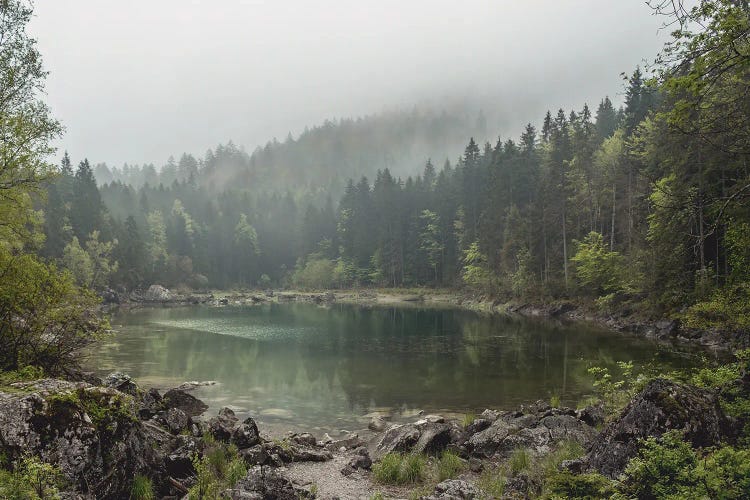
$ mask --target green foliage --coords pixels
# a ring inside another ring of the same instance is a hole
[[[465,428],[472,424],[475,421],[477,417],[475,413],[471,412],[465,414],[464,415],[462,419],[462,426]]]
[[[554,408],[559,408],[561,405],[561,401],[559,396],[555,394],[550,397],[550,405]]]
[[[458,476],[466,467],[464,461],[456,454],[450,451],[446,450],[441,455],[437,463],[437,472],[438,480],[441,481],[448,479],[452,479]]]
[[[332,288],[335,282],[335,272],[336,264],[329,259],[323,258],[317,255],[311,255],[304,264],[300,263],[292,277],[292,281],[294,285],[303,289],[311,289],[316,290]]]
[[[476,484],[480,491],[484,494],[484,498],[498,499],[502,497],[505,489],[506,480],[499,470],[494,468],[485,468],[482,472],[479,478],[477,479]]]
[[[614,380],[608,369],[601,367],[592,367],[588,369],[588,373],[594,377],[594,387],[604,405],[605,409],[610,415],[615,413],[625,406],[632,396],[638,386],[643,381],[640,377],[634,378],[632,374],[633,368],[633,362],[617,362],[622,378],[619,380]]]
[[[388,453],[377,463],[373,467],[373,473],[376,480],[381,483],[399,485],[416,483],[421,481],[425,478],[426,472],[427,460],[423,455],[415,454]]]
[[[155,500],[156,496],[154,490],[152,481],[148,477],[141,475],[136,475],[133,480],[130,499],[135,500]]]
[[[524,448],[517,448],[512,452],[508,463],[511,475],[515,476],[522,472],[527,471],[531,468],[532,461],[530,451]]]
[[[61,471],[57,468],[34,457],[26,457],[19,462],[14,471],[10,472],[0,469],[0,498],[11,500],[29,500],[55,498],[59,492],[59,488],[64,487],[64,480]]]
[[[729,446],[701,451],[692,449],[690,444],[684,441],[680,433],[673,431],[663,435],[660,439],[652,437],[644,441],[637,457],[629,462],[621,482],[621,491],[627,495],[632,495],[642,498],[718,498],[735,499],[744,498],[750,488],[750,449],[736,449]]]
[[[575,474],[565,471],[561,472],[556,472],[547,477],[545,498],[557,498],[591,500],[595,500],[603,498],[611,498],[615,493],[615,484],[604,476],[594,473]]]
[[[196,454],[192,459],[193,465],[196,471],[196,482],[190,489],[188,496],[191,500],[200,500],[218,498],[220,492],[232,486],[247,473],[247,468],[235,445],[227,445],[212,439],[203,439],[204,448],[201,455]]]
[[[0,282],[0,316],[6,322],[0,330],[0,342],[4,347],[0,352],[0,370],[17,370],[27,366],[39,367],[49,374],[54,375],[76,364],[79,350],[102,335],[107,325],[94,311],[99,301],[94,295],[77,287],[68,273],[59,273],[54,266],[45,264],[30,254],[13,255],[0,248],[0,269],[4,277]]]
[[[617,252],[608,250],[604,245],[602,234],[595,232],[590,232],[582,242],[577,242],[577,252],[571,259],[575,267],[576,278],[581,286],[586,290],[596,295],[610,293],[627,288],[624,258]]]
[[[708,300],[700,302],[688,308],[684,316],[684,323],[687,327],[699,329],[707,329],[715,327],[735,332],[744,332],[750,329],[750,282],[720,289],[714,292]]]
[[[481,252],[477,241],[473,241],[464,252],[463,261],[463,281],[469,287],[477,291],[484,292],[492,292],[495,287],[495,279],[488,266],[488,261],[486,256]]]

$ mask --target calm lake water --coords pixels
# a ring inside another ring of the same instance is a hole
[[[254,416],[270,434],[275,429],[325,431],[366,428],[368,412],[383,411],[404,417],[416,411],[460,413],[492,408],[510,408],[555,395],[570,406],[591,392],[590,365],[614,367],[617,361],[632,360],[638,366],[654,363],[667,369],[696,365],[699,351],[685,347],[677,348],[580,324],[566,325],[538,320],[483,315],[463,310],[410,307],[373,307],[338,304],[325,307],[304,303],[253,306],[157,308],[118,313],[111,319],[116,334],[94,349],[87,363],[102,375],[117,370],[131,374],[142,386],[166,389],[187,381],[217,381],[216,385],[199,388],[193,393],[210,405],[209,416],[224,405]]]

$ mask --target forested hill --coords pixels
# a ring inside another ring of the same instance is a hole
[[[131,289],[157,282],[170,286],[292,286],[314,288],[365,286],[461,286],[487,296],[525,300],[582,299],[604,310],[642,308],[660,315],[678,311],[691,326],[718,324],[746,331],[750,326],[750,103],[749,10],[745,2],[705,2],[680,18],[683,24],[649,79],[636,69],[626,81],[623,109],[617,110],[606,96],[578,109],[552,111],[514,136],[484,144],[468,138],[483,124],[441,116],[403,113],[321,126],[283,144],[273,143],[249,156],[231,145],[211,151],[201,162],[188,156],[169,164],[158,179],[154,169],[118,173],[135,177],[97,187],[91,166],[84,159],[75,171],[68,157],[63,160],[62,174],[49,187],[43,254],[73,271],[80,283],[100,288],[109,285]],[[465,137],[465,146],[449,152],[452,137]],[[449,156],[457,161],[425,161]]]
[[[457,157],[469,136],[484,138],[486,134],[486,120],[482,112],[466,112],[462,110],[436,111],[415,108],[410,111],[391,111],[354,119],[327,120],[321,125],[306,129],[296,139],[290,134],[281,142],[275,139],[249,153],[232,142],[209,150],[200,158],[184,153],[160,166],[148,165],[125,165],[113,168],[101,162],[94,167],[94,173],[99,185],[116,181],[138,188],[145,184],[171,186],[175,180],[182,181],[193,179],[196,184],[217,191],[231,187],[257,191],[278,191],[323,190],[338,197],[343,191],[347,177],[374,176],[378,170],[389,169],[393,174],[405,177],[416,174],[428,157],[440,158]]]

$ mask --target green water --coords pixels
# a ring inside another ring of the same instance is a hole
[[[210,404],[209,415],[222,406],[232,406],[242,413],[249,413],[270,428],[318,430],[359,429],[366,426],[368,412],[384,411],[403,416],[420,409],[429,412],[460,413],[492,408],[511,408],[555,395],[570,406],[591,392],[591,381],[585,370],[592,365],[613,367],[618,360],[633,360],[637,367],[654,362],[666,370],[696,364],[695,349],[677,348],[580,324],[564,325],[536,320],[482,315],[462,310],[358,306],[338,304],[326,307],[295,303],[240,307],[195,307],[135,310],[116,314],[111,321],[116,333],[90,353],[88,365],[103,374],[116,370],[127,372],[143,385],[169,389],[185,381],[217,381],[216,385],[199,388],[194,394]]]

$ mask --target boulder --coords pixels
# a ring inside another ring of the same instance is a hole
[[[186,413],[178,408],[170,408],[163,416],[163,421],[166,427],[174,434],[178,434],[189,428],[190,418]]]
[[[172,300],[172,295],[170,291],[166,288],[162,286],[157,284],[152,284],[144,294],[144,298],[146,301],[159,302],[166,302]]]
[[[379,440],[376,445],[375,455],[378,459],[387,454],[393,452],[409,452],[417,442],[421,434],[420,430],[414,424],[403,424],[394,426],[387,430]]]
[[[342,448],[349,450],[350,449],[357,448],[363,445],[364,443],[355,432],[346,437],[338,440],[334,440],[329,437],[330,441],[324,441],[320,443],[327,449],[330,451],[334,451],[339,450]]]
[[[604,424],[606,415],[602,404],[597,404],[581,409],[576,412],[576,417],[591,426],[595,427]]]
[[[361,447],[356,450],[354,455],[347,464],[341,471],[342,474],[346,476],[350,475],[358,469],[370,470],[372,466],[372,461],[369,455],[369,453],[366,447]]]
[[[223,497],[229,498],[233,500],[296,500],[299,498],[298,494],[290,480],[282,476],[273,469],[264,469],[260,466],[255,466],[250,469],[245,477],[238,482],[234,487],[223,492]]]
[[[588,465],[606,476],[615,478],[623,471],[629,460],[638,454],[639,440],[654,436],[658,437],[670,430],[684,431],[686,439],[696,447],[704,447],[717,445],[732,432],[731,426],[720,407],[717,396],[709,391],[663,379],[657,379],[652,381],[637,395],[629,403],[618,418],[604,429],[594,441],[586,458]]]
[[[137,418],[135,402],[132,397],[109,387],[97,387],[82,383],[73,383],[55,380],[37,381],[25,389],[31,392],[20,394],[0,393],[0,454],[12,461],[30,454],[58,467],[71,485],[79,492],[96,494],[97,498],[127,498],[133,475],[146,474],[153,478],[160,473],[161,459],[151,445],[143,425]]]
[[[130,395],[136,397],[138,396],[138,388],[136,384],[129,375],[119,372],[114,372],[106,377],[103,381],[103,385],[106,387],[110,387],[119,391]]]
[[[482,458],[507,458],[514,449],[521,447],[531,449],[539,453],[547,453],[553,449],[558,442],[565,440],[575,441],[586,447],[596,437],[596,430],[585,422],[575,416],[575,411],[568,408],[552,408],[548,405],[540,402],[523,408],[524,412],[510,412],[501,414],[489,427],[470,435],[471,426],[467,427],[463,446],[470,455]]]
[[[164,405],[160,394],[157,389],[152,388],[141,395],[138,412],[141,419],[144,420],[151,418],[157,414],[164,410]]]
[[[387,426],[385,419],[381,416],[372,416],[367,428],[375,432],[381,432],[385,430]]]
[[[410,451],[417,453],[423,453],[435,455],[443,451],[451,442],[451,426],[444,424],[427,424],[422,428],[419,438]]]
[[[204,413],[208,407],[205,403],[184,391],[179,389],[171,389],[163,395],[162,401],[165,408],[177,408],[181,410],[191,417],[196,417]]]
[[[454,479],[443,481],[436,485],[433,495],[422,497],[423,500],[462,500],[480,498],[479,492],[474,485],[466,481]]]
[[[258,430],[254,420],[249,417],[244,421],[240,423],[238,419],[230,408],[225,407],[220,410],[218,416],[208,420],[209,431],[216,440],[234,444],[240,449],[252,447],[260,442],[260,438]]]

